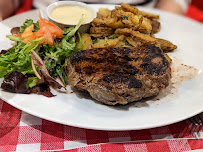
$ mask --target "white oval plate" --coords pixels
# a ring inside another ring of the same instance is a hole
[[[193,79],[182,84],[175,98],[167,102],[162,102],[162,99],[154,102],[145,101],[133,103],[125,106],[108,106],[98,103],[97,103],[90,99],[79,97],[75,94],[68,94],[56,93],[57,97],[49,98],[40,95],[32,94],[27,95],[25,94],[17,94],[6,92],[0,89],[0,97],[8,103],[19,109],[36,116],[55,122],[67,125],[98,130],[137,130],[158,127],[174,123],[188,118],[203,111],[203,75],[201,71],[203,68],[203,43],[202,39],[203,33],[203,25],[186,18],[154,9],[140,8],[150,12],[155,13],[160,15],[160,20],[162,27],[161,31],[155,36],[157,37],[169,40],[176,44],[179,48],[172,54],[183,60],[183,64],[192,65],[199,69],[199,74]],[[0,23],[0,49],[9,49],[11,43],[5,36],[10,33],[10,28],[13,27],[22,25],[25,20],[29,18],[36,20],[38,19],[38,11],[31,11],[29,12],[12,17]],[[99,7],[114,8],[112,5],[92,5],[93,8],[98,9]]]

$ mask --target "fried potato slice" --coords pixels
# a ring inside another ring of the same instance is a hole
[[[116,15],[119,19],[123,20],[122,21],[125,25],[125,27],[130,28],[134,29],[132,30],[136,30],[140,27],[141,23],[142,25],[143,17],[139,15],[134,15],[134,14],[130,12],[126,12],[122,10],[118,10],[116,11]]]
[[[121,3],[121,8],[126,12],[130,12],[136,15],[140,14],[139,13],[139,10],[134,6],[124,3]]]
[[[158,47],[159,47],[165,52],[169,52],[173,51],[178,47],[175,45],[171,42],[170,41],[158,38],[157,38],[156,42]]]
[[[126,39],[128,43],[134,47],[136,47],[141,45],[143,44],[139,41],[140,40],[136,41],[131,37],[127,37],[124,39]]]
[[[160,22],[153,20],[151,20],[152,29],[152,33],[158,33],[160,31],[161,27]]]
[[[143,20],[138,30],[139,31],[145,33],[151,33],[152,30],[152,26],[150,20],[146,18],[143,18]]]
[[[110,39],[106,37],[103,39],[96,39],[96,42],[94,42],[93,47],[94,48],[102,48],[115,47],[116,46],[118,42],[123,40],[125,36],[123,35],[119,36],[119,37],[114,39]]]
[[[143,11],[139,11],[140,14],[147,18],[151,20],[155,20],[159,19],[159,15],[157,15]]]
[[[132,47],[132,44],[131,46],[125,38],[123,41],[119,41],[116,45],[115,47]]]
[[[132,29],[130,28],[119,28],[117,29],[116,29],[115,33],[118,34],[124,35],[127,36],[131,35]]]
[[[106,18],[102,19],[98,18],[94,18],[92,22],[93,25],[98,26],[105,26],[109,27],[110,24],[112,24],[118,20],[115,18]]]
[[[115,29],[120,28],[126,27],[125,26],[121,20],[116,21],[118,20],[115,18],[107,18],[103,19],[95,18],[92,22],[93,26],[102,27],[107,27]]]
[[[178,47],[171,42],[163,39],[151,37],[150,35],[141,33],[137,31],[132,31],[132,35],[133,39],[139,41],[143,44],[152,44],[156,45],[156,46],[161,48],[164,52],[170,52],[176,49]]]
[[[124,23],[120,20],[117,21],[112,23],[110,23],[109,22],[108,27],[115,29],[120,28],[124,28],[125,27]]]
[[[99,38],[103,36],[102,34],[91,34],[89,35],[95,38]]]
[[[93,48],[93,43],[90,35],[86,33],[84,33],[81,35],[82,45],[83,45],[82,50],[91,49]]]
[[[152,37],[148,34],[144,34],[137,31],[132,31],[132,36],[133,38],[140,39],[140,41],[148,43],[146,42],[156,42],[157,39],[153,37]]]
[[[134,15],[134,14],[130,12],[126,12],[122,10],[116,10],[116,15],[117,17],[122,19],[126,19],[126,20],[135,18],[136,20],[137,25],[139,23],[139,19],[138,15]]]
[[[111,11],[109,9],[103,8],[99,8],[99,11],[97,13],[97,18],[107,18],[111,16]]]
[[[111,18],[117,18],[117,12],[119,9],[114,8],[116,9],[111,10]],[[122,9],[120,9],[120,10],[121,10]]]
[[[114,32],[115,31],[111,28],[105,27],[91,27],[90,30],[90,34],[102,34],[102,36],[109,36],[113,34]]]

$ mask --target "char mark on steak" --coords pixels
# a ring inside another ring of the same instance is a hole
[[[168,86],[171,76],[171,72],[170,65],[168,61],[165,57],[162,50],[160,48],[150,45],[133,48],[128,48],[124,47],[116,48],[104,48],[84,50],[74,53],[70,58],[68,62],[68,70],[69,68],[68,76],[69,84],[74,87],[80,90],[84,90],[88,91],[91,96],[95,99],[109,105],[122,104],[127,104],[127,103],[139,100],[143,98],[150,97],[156,95],[164,88]]]

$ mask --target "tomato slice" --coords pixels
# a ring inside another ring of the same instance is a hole
[[[62,31],[59,27],[47,20],[42,18],[41,15],[40,11],[39,13],[39,17],[40,19],[38,21],[40,28],[46,26],[50,31],[53,36],[53,37],[58,38],[62,38],[63,36],[63,29]]]
[[[39,17],[40,19],[38,21],[40,29],[36,32],[32,32],[34,28],[34,26],[33,24],[26,28],[24,32],[21,34],[17,34],[14,36],[22,37],[24,43],[27,43],[32,40],[39,38],[44,37],[44,38],[41,43],[42,44],[47,44],[48,42],[49,46],[52,46],[54,43],[54,39],[58,38],[62,38],[63,36],[63,30],[62,30],[57,26],[50,22],[45,19],[43,19],[39,11]]]
[[[30,41],[34,40],[35,38],[34,34],[33,36],[28,37],[24,39],[23,40],[24,43],[28,43]]]
[[[54,38],[52,34],[49,29],[45,26],[44,26],[42,27],[41,27],[39,31],[35,33],[36,38],[44,37],[44,38],[41,43],[41,44],[45,44],[48,43],[50,47],[51,46],[54,44]]]

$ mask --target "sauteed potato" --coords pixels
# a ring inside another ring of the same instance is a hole
[[[155,38],[154,34],[160,31],[161,26],[159,20],[159,15],[157,15],[143,11],[141,11],[136,7],[128,4],[122,3],[121,6],[117,6],[112,10],[104,8],[100,8],[97,14],[97,17],[92,21],[89,35],[82,35],[82,37],[85,37],[85,41],[90,45],[84,44],[83,48],[97,48],[118,47],[122,46],[129,47],[134,47],[139,46],[145,44],[152,44],[161,48],[164,52],[168,52],[172,51],[178,47],[169,41],[163,39]]]
[[[95,34],[102,34],[102,36],[109,36],[113,34],[114,32],[115,31],[111,28],[105,27],[91,27],[90,29],[90,33]]]
[[[106,37],[103,39],[100,38],[95,40],[94,42],[93,40],[94,45],[93,43],[93,48],[102,48],[115,47],[118,43],[120,41],[124,41],[122,40],[126,37],[124,35],[120,35],[119,37],[112,39]]]
[[[91,38],[89,34],[85,33],[84,32],[81,36],[82,43],[83,45],[82,50],[90,49],[93,48],[93,43]]]

